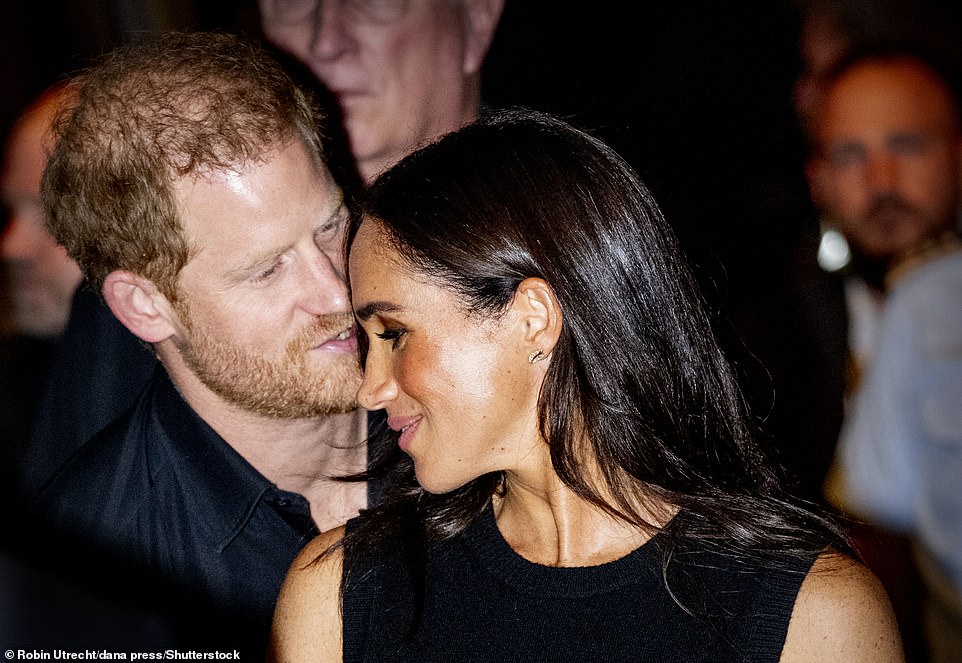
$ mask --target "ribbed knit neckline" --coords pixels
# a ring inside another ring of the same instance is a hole
[[[651,582],[653,586],[661,586],[661,551],[658,543],[664,535],[660,532],[637,548],[619,559],[601,565],[578,567],[552,567],[531,562],[514,551],[498,529],[493,510],[490,505],[464,532],[459,539],[472,558],[486,571],[521,592],[546,597],[585,597],[612,591],[627,585]]]

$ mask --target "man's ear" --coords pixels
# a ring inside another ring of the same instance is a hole
[[[464,0],[465,4],[464,10],[465,14],[467,40],[463,65],[463,74],[468,77],[479,73],[491,43],[504,7],[505,0]]]
[[[563,314],[550,286],[541,278],[527,278],[519,285],[512,302],[512,307],[519,316],[522,339],[527,352],[535,352],[539,350],[546,356],[550,355],[558,341],[562,330]]]
[[[137,337],[148,343],[157,343],[165,340],[176,333],[178,320],[168,300],[149,279],[129,271],[117,270],[107,275],[103,287],[103,296],[114,316]]]

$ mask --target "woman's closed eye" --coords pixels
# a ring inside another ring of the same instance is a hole
[[[387,328],[382,332],[374,334],[379,338],[386,341],[390,341],[392,350],[396,350],[399,346],[401,338],[406,334],[407,330],[402,328]]]

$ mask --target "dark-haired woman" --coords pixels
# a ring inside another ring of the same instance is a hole
[[[386,409],[394,444],[370,473],[390,486],[382,504],[310,544],[291,569],[276,611],[273,655],[277,660],[412,661],[899,661],[903,657],[888,601],[874,577],[844,553],[845,544],[830,522],[785,498],[752,440],[742,401],[675,242],[652,197],[624,161],[603,144],[557,119],[518,110],[489,116],[409,156],[374,183],[366,210],[347,231],[353,306],[362,331],[365,372],[358,402],[370,409]]]

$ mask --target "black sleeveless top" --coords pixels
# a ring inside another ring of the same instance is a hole
[[[814,559],[787,558],[779,570],[740,563],[701,544],[681,543],[674,548],[667,570],[668,591],[663,573],[663,533],[619,560],[593,567],[561,568],[533,564],[514,552],[500,534],[490,508],[458,536],[430,547],[414,576],[400,553],[401,541],[388,540],[375,551],[365,551],[347,578],[343,595],[344,662],[369,661],[459,661],[590,662],[594,661],[763,662],[778,661],[798,589]],[[411,579],[423,575],[423,584]]]

